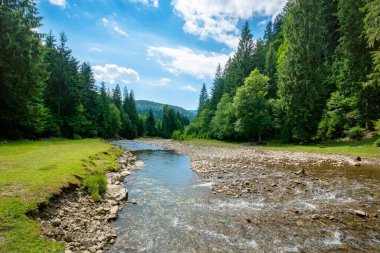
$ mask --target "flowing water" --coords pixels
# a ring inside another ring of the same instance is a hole
[[[380,227],[377,219],[364,219],[351,214],[352,208],[369,205],[379,206],[378,176],[362,179],[365,184],[354,184],[350,178],[360,178],[356,174],[337,178],[330,188],[305,178],[305,186],[297,186],[292,194],[284,187],[280,187],[281,183],[280,179],[290,180],[284,171],[272,171],[278,179],[278,191],[257,195],[253,195],[249,198],[235,198],[219,196],[212,193],[211,188],[216,181],[209,182],[203,181],[191,170],[189,157],[177,153],[173,151],[133,141],[118,141],[113,143],[134,152],[145,164],[141,169],[132,173],[126,180],[125,185],[129,192],[129,198],[137,201],[138,205],[126,204],[114,226],[119,235],[114,245],[109,252],[321,252],[342,251],[376,252],[380,247]],[[265,180],[263,174],[255,173],[258,183]],[[312,214],[318,214],[320,218],[315,220],[310,218]],[[230,178],[236,178],[235,174]]]
[[[210,189],[212,183],[202,182],[195,173],[191,170],[189,158],[171,151],[136,142],[126,141],[119,141],[114,143],[136,153],[138,160],[142,160],[146,164],[126,179],[126,186],[129,192],[129,199],[134,199],[139,203],[135,205],[128,205],[119,213],[119,217],[114,226],[117,230],[119,235],[115,244],[109,252],[226,252],[230,251],[251,252],[257,247],[256,242],[243,236],[239,223],[234,225],[234,220],[245,212],[251,212],[262,208],[262,203],[250,203],[238,200],[227,201],[214,196]]]

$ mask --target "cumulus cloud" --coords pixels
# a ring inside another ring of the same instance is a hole
[[[140,78],[138,73],[134,70],[130,68],[122,67],[115,64],[106,64],[103,66],[94,66],[93,68],[95,76],[95,78],[98,82],[103,81],[112,84],[118,83],[122,83],[127,84],[131,82],[140,82]]]
[[[104,26],[116,32],[117,33],[122,35],[128,37],[127,31],[126,33],[121,27],[120,29],[120,27],[116,22],[108,20],[107,18],[103,18],[102,17],[101,22],[103,25]]]
[[[190,85],[184,85],[186,86],[181,86],[180,89],[186,91],[197,92],[197,89]]]
[[[50,3],[54,5],[61,6],[59,7],[65,8],[67,4],[66,0],[49,0]]]
[[[209,53],[197,53],[190,49],[185,47],[176,47],[176,48],[148,46],[147,52],[149,58],[155,59],[165,70],[171,73],[176,75],[183,74],[188,74],[197,78],[202,79],[210,77],[211,79],[214,75],[216,69],[219,62],[223,67],[227,61],[229,56],[225,54]]]
[[[186,32],[197,36],[201,39],[211,38],[228,46],[233,49],[237,48],[239,37],[239,31],[237,27],[239,20],[246,20],[255,15],[268,16],[272,16],[280,13],[287,0],[248,0],[194,0],[190,1],[186,0],[173,0],[172,4],[176,12],[185,22],[183,29]]]
[[[152,6],[156,8],[159,6],[159,1],[157,0],[129,0],[130,2],[135,3],[141,3],[148,6]]]

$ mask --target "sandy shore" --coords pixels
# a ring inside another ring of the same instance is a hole
[[[377,159],[361,158],[337,155],[318,154],[301,152],[269,151],[251,147],[232,148],[202,147],[182,144],[168,140],[149,139],[140,141],[174,150],[191,158],[191,164],[193,169],[201,178],[210,183],[213,193],[220,197],[243,200],[257,205],[259,211],[251,213],[245,217],[240,217],[242,226],[246,227],[247,233],[253,232],[262,234],[264,242],[266,236],[278,238],[283,241],[291,241],[296,247],[292,250],[300,251],[305,250],[309,252],[322,251],[329,249],[353,251],[380,252],[380,161]],[[276,242],[259,246],[270,251],[276,249]]]

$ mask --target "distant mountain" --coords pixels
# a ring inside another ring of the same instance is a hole
[[[157,119],[162,117],[163,108],[165,104],[144,100],[137,100],[136,103],[136,107],[139,114],[147,115],[148,113],[151,108],[155,118]],[[183,108],[178,106],[168,105],[170,107],[177,111],[181,114],[185,116],[190,119],[190,120],[194,118],[196,114],[192,113],[195,111],[190,111],[186,110]]]

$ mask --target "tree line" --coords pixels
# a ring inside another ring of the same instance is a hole
[[[380,36],[379,32],[380,0],[290,0],[279,15],[267,25],[262,39],[254,41],[247,21],[243,27],[237,51],[228,61],[223,69],[218,65],[209,97],[205,84],[201,91],[197,118],[176,138],[215,138],[225,140],[256,140],[261,142],[261,138],[285,138],[290,141],[306,142],[344,137],[359,138],[367,131],[373,130],[380,122]]]
[[[121,137],[131,139],[142,136],[158,136],[166,138],[170,138],[175,130],[183,131],[184,127],[189,123],[188,119],[167,106],[164,107],[162,119],[155,119],[151,111],[147,116],[137,114],[134,93],[125,88],[123,94],[118,84],[111,92],[103,81],[98,88],[90,63],[81,63],[72,54],[71,50],[67,46],[67,35],[61,32],[58,42],[51,32],[47,35],[41,34],[36,30],[40,25],[41,19],[38,15],[38,10],[34,1],[15,0],[4,1],[0,5],[0,138],[9,138],[13,139],[24,138],[58,137],[73,138],[93,137],[112,138],[117,138]]]

